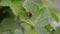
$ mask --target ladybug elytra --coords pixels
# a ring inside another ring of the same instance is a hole
[[[31,18],[33,14],[32,13],[30,10],[28,14],[29,18]]]

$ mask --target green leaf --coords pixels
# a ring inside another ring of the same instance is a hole
[[[51,16],[56,22],[60,22],[59,21],[58,17],[55,12],[51,11]]]
[[[46,25],[49,24],[49,16],[50,16],[49,10],[46,8],[40,5],[42,5],[42,3],[44,0],[26,0],[24,1],[24,0],[2,0],[0,3],[1,6],[9,6],[12,9],[12,11],[16,17],[17,16],[19,20],[19,19],[24,22],[24,25],[23,25],[25,30],[24,30],[24,34],[30,34],[31,31],[31,29],[29,29],[30,28],[30,25],[35,27],[35,30],[37,32],[37,34],[48,34],[48,30],[45,28]],[[16,21],[13,21],[13,19],[10,20],[10,19],[5,20],[2,22],[2,24],[1,24],[1,31],[6,31],[8,27],[8,30],[14,30],[14,28],[18,28],[18,26],[14,26],[14,24],[16,23]],[[31,18],[29,18],[28,13],[30,11],[32,12],[33,15]],[[21,10],[23,7],[27,11]],[[13,25],[9,26],[10,25],[10,23]],[[25,3],[23,4],[23,2]],[[25,25],[25,23],[27,24]],[[5,26],[5,29],[4,29]],[[5,22],[7,22],[5,23]],[[10,22],[8,23],[8,22]],[[6,26],[8,26],[6,27]],[[29,32],[27,33],[27,32]],[[4,23],[4,24],[3,23]],[[13,24],[12,23],[13,23]],[[24,25],[25,25],[25,26]],[[3,28],[3,29],[2,28]],[[21,30],[20,30],[21,31]],[[11,32],[12,33],[12,32]],[[21,33],[22,33],[22,32]],[[34,33],[33,34],[34,34]]]
[[[52,24],[49,24],[44,27],[48,30],[48,31],[52,33],[56,31],[55,30],[51,25]]]
[[[36,26],[35,27],[38,34],[48,34],[48,30],[44,27],[48,24],[49,24],[49,13],[48,9],[44,8],[46,9],[42,9],[42,11],[40,15],[40,17]]]
[[[35,22],[39,15],[41,11],[40,12],[39,6],[29,0],[27,0],[24,2],[24,6],[27,11],[27,12],[31,11],[33,15],[29,20],[29,18],[24,21],[28,22],[30,24],[34,25],[38,22]]]
[[[5,32],[9,34],[10,33],[13,34],[13,33],[17,33],[17,32],[14,32],[17,28],[19,32],[18,32],[19,34],[23,34],[23,32],[22,32],[21,27],[18,25],[18,22],[16,21],[13,18],[5,18],[0,25],[0,33],[4,33]],[[20,30],[20,31],[19,30]],[[20,33],[19,32],[20,32]]]
[[[43,8],[39,9],[39,5],[37,5],[33,2],[29,0],[28,0],[24,2],[24,7],[25,7],[27,11],[31,11],[33,14],[32,18],[28,20],[32,22],[32,24],[36,25],[34,26],[36,31],[37,31],[38,34],[47,34],[48,33],[47,29],[43,28],[45,27],[45,25],[49,24],[49,10],[45,8]],[[26,21],[28,21],[27,19]],[[40,5],[40,7],[41,7],[41,6]]]
[[[56,11],[58,10],[53,7],[51,7],[49,6],[48,8],[50,12],[51,18],[53,18],[56,22],[60,22],[59,21]]]
[[[15,15],[19,15],[17,14],[20,13],[21,9],[22,6],[23,8],[23,4],[24,0],[13,0],[15,1],[9,0],[3,0],[0,2],[0,6],[9,6],[12,10]]]
[[[29,0],[32,2],[38,5],[38,6],[42,6],[42,4],[44,0]]]
[[[36,28],[36,30],[37,34],[48,34],[48,30],[46,28],[42,27],[40,27]]]
[[[11,8],[8,6],[0,6],[1,7],[0,12],[0,23],[4,18],[13,17],[14,17],[14,13],[13,15]]]
[[[53,33],[56,34],[60,34],[60,26],[58,27],[57,27],[55,32]]]

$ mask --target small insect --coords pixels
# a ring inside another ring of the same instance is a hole
[[[29,18],[31,18],[33,14],[32,13],[30,10],[28,14]]]

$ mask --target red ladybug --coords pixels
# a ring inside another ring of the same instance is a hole
[[[29,18],[31,18],[33,14],[32,13],[30,10],[28,14]]]

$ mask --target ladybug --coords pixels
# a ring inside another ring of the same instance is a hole
[[[28,15],[30,19],[33,15],[31,11],[30,10],[28,14]]]

